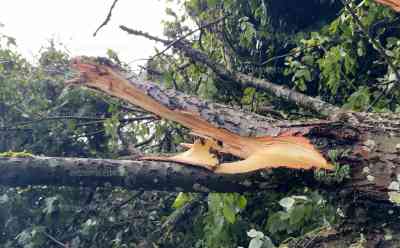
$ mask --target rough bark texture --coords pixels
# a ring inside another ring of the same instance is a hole
[[[135,190],[141,189],[148,190],[156,190],[196,192],[238,192],[268,190],[277,188],[280,184],[264,179],[269,176],[262,177],[254,175],[253,177],[243,176],[221,176],[196,167],[184,166],[173,163],[165,163],[145,161],[74,158],[38,157],[28,157],[17,158],[7,157],[0,157],[0,185],[13,186],[44,185],[71,186],[76,187],[83,186],[94,187],[108,185]]]
[[[317,112],[322,115],[327,116],[331,115],[333,112],[337,112],[341,109],[333,105],[318,99],[313,98],[280,85],[275,84],[267,80],[250,76],[242,73],[229,71],[222,65],[212,60],[203,52],[197,49],[192,48],[185,40],[171,41],[161,39],[140,31],[134,30],[124,26],[120,26],[120,28],[130,34],[142,36],[146,37],[146,38],[160,42],[166,45],[171,45],[176,49],[181,51],[188,57],[195,61],[206,65],[216,73],[220,77],[226,80],[235,82],[245,86],[249,86],[265,90],[273,95],[294,103],[300,106]]]
[[[281,128],[286,127],[293,132],[296,128],[313,139],[321,151],[338,150],[342,153],[337,163],[350,165],[352,179],[345,183],[342,187],[358,193],[357,196],[362,196],[371,199],[389,200],[400,203],[400,158],[400,125],[399,114],[342,113],[337,107],[330,104],[277,85],[265,80],[235,72],[230,72],[223,66],[210,59],[207,55],[200,51],[192,48],[186,41],[174,42],[173,47],[194,60],[207,66],[223,79],[234,81],[243,85],[257,87],[306,108],[317,111],[323,115],[328,116],[332,122],[310,123],[297,124],[293,123],[268,123],[269,129],[261,134],[270,134],[282,132]],[[170,42],[121,25],[121,29],[130,34],[142,36],[166,44]],[[262,135],[256,131],[254,135]],[[258,130],[256,126],[252,130]]]
[[[352,186],[358,188],[360,192],[372,196],[373,194],[386,195],[384,192],[388,192],[391,198],[399,197],[400,171],[400,115],[391,113],[381,114],[355,113],[348,113],[346,119],[350,125],[358,130],[361,143],[357,148],[353,147],[351,152],[355,157],[352,163],[358,166],[352,166]]]
[[[300,132],[308,136],[324,155],[329,158],[328,153],[333,150],[339,151],[339,155],[334,159],[334,163],[342,165],[347,164],[350,168],[351,178],[339,183],[326,183],[315,180],[311,171],[306,172],[285,170],[274,170],[246,176],[224,176],[216,175],[198,168],[177,166],[172,163],[104,160],[45,158],[2,158],[0,165],[0,183],[7,185],[17,185],[40,184],[90,185],[108,182],[116,186],[131,188],[159,189],[183,191],[215,191],[222,192],[262,190],[270,188],[283,190],[293,185],[304,185],[349,193],[371,200],[378,201],[382,200],[395,202],[399,201],[400,193],[400,144],[400,114],[392,114],[342,113],[332,117],[333,121],[325,121],[301,123],[282,122],[272,124],[272,119],[230,108],[222,105],[204,101],[172,90],[166,90],[157,85],[150,82],[140,82],[136,80],[130,80],[131,84],[140,89],[142,93],[169,108],[193,112],[214,125],[242,135],[274,135],[284,132]],[[110,171],[112,175],[91,177],[74,176],[72,172],[88,170],[93,172]],[[98,69],[102,72],[98,79],[107,76],[107,71]],[[106,91],[117,87],[116,82],[110,82],[110,87]],[[121,172],[128,171],[128,174],[121,176]]]
[[[11,186],[46,185],[81,187],[81,186],[94,187],[105,185],[132,189],[202,192],[229,192],[286,191],[295,187],[305,186],[316,189],[328,191],[337,196],[338,201],[344,199],[353,210],[344,230],[331,230],[325,233],[311,234],[289,242],[288,247],[349,247],[357,237],[353,231],[360,227],[360,221],[366,219],[377,224],[371,229],[363,229],[367,239],[365,247],[398,247],[399,241],[396,236],[391,240],[386,240],[385,231],[380,229],[381,226],[390,227],[394,235],[400,232],[397,218],[390,218],[398,215],[400,210],[393,202],[400,203],[400,115],[391,113],[382,114],[360,113],[340,113],[332,117],[330,121],[296,122],[276,122],[272,119],[218,104],[208,102],[171,90],[166,90],[153,83],[131,80],[130,83],[141,89],[146,94],[169,108],[195,112],[214,125],[242,135],[275,135],[285,131],[300,132],[308,136],[327,158],[329,151],[338,150],[342,153],[334,162],[341,165],[348,164],[351,169],[351,178],[338,183],[317,180],[312,171],[304,171],[281,169],[239,176],[223,176],[198,168],[179,165],[173,163],[141,161],[97,159],[36,157],[18,158],[0,157],[0,185]],[[353,229],[347,229],[353,225],[352,221],[356,222]],[[366,214],[365,209],[370,210]]]
[[[399,152],[400,136],[400,115],[383,114],[378,115],[358,113],[356,114],[345,114],[347,122],[316,125],[309,129],[308,136],[312,138],[325,155],[330,149],[340,150],[345,152],[335,161],[340,164],[348,164],[351,168],[351,178],[338,185],[316,181],[311,172],[292,171],[285,169],[240,176],[223,176],[198,168],[178,165],[173,163],[142,161],[94,159],[60,158],[37,157],[29,158],[0,158],[0,184],[12,186],[41,185],[96,186],[106,183],[131,189],[144,189],[203,192],[211,191],[224,192],[237,192],[273,189],[284,189],[294,184],[306,185],[327,190],[336,190],[355,193],[359,196],[371,200],[386,200],[390,198],[389,193],[399,194],[400,168],[400,156]]]

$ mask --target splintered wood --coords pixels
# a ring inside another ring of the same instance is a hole
[[[332,170],[333,168],[307,138],[293,135],[283,135],[275,137],[244,137],[222,128],[218,128],[202,118],[198,113],[169,108],[163,105],[153,97],[136,87],[134,83],[124,78],[118,69],[108,63],[104,63],[93,58],[75,58],[71,66],[79,72],[79,78],[68,82],[81,85],[96,89],[140,107],[161,117],[178,123],[190,129],[198,137],[193,145],[185,145],[190,150],[173,156],[148,156],[141,159],[178,162],[183,164],[203,167],[216,173],[227,174],[233,174],[246,173],[268,168],[284,167],[296,169],[308,169],[315,168]],[[219,159],[221,154],[230,154],[237,157],[239,161],[228,163],[224,163]]]

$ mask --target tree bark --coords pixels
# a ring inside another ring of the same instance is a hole
[[[335,173],[327,173],[323,178],[315,177],[312,171],[277,169],[245,175],[228,176],[215,174],[197,167],[180,166],[173,163],[140,161],[83,159],[65,158],[0,158],[0,184],[13,186],[40,185],[98,186],[106,183],[131,189],[141,188],[145,189],[202,192],[236,192],[266,190],[286,190],[290,188],[305,185],[326,190],[352,194],[367,199],[377,201],[388,201],[400,203],[400,114],[342,113],[335,116],[329,121],[322,120],[303,122],[274,122],[272,118],[268,118],[222,105],[209,102],[172,90],[166,90],[153,83],[130,80],[129,82],[147,96],[170,109],[192,112],[219,128],[228,130],[235,133],[248,136],[269,135],[277,135],[283,132],[299,132],[308,137],[324,155],[337,165],[349,165],[351,178],[332,182],[324,179],[335,177]],[[119,81],[128,79],[111,79],[104,68],[116,71],[107,65],[94,66],[97,82],[104,81],[106,85],[101,90],[120,98],[129,101],[128,97],[115,94]],[[336,151],[338,155],[332,158],[332,151]],[[89,84],[90,87],[100,86],[95,83]]]
[[[358,192],[357,196],[373,199],[390,200],[400,204],[400,114],[390,113],[385,114],[369,113],[354,113],[344,112],[337,107],[330,104],[272,83],[266,80],[235,72],[228,71],[221,65],[212,60],[204,53],[191,47],[186,41],[173,42],[173,47],[181,51],[188,57],[209,67],[220,77],[233,81],[245,86],[251,86],[266,90],[275,95],[301,106],[318,112],[323,116],[328,116],[332,122],[319,122],[310,121],[302,123],[295,123],[285,122],[264,124],[260,122],[264,130],[260,133],[258,128],[253,126],[253,135],[270,135],[274,133],[278,134],[285,131],[281,129],[285,127],[292,132],[299,131],[314,139],[315,144],[321,144],[320,149],[326,153],[330,150],[338,150],[342,153],[338,163],[350,165],[351,169],[351,182],[348,183],[353,192]],[[166,44],[170,42],[124,26],[119,27],[130,34],[142,36]],[[228,129],[229,127],[221,126]]]
[[[258,78],[234,71],[229,71],[222,65],[214,61],[203,52],[190,46],[187,41],[179,39],[175,41],[170,41],[159,38],[143,32],[131,29],[125,26],[121,25],[120,28],[130,34],[141,36],[173,47],[183,52],[188,57],[195,61],[203,64],[207,66],[217,75],[222,79],[235,82],[246,87],[253,87],[264,90],[275,96],[296,104],[306,109],[309,109],[318,113],[323,116],[328,116],[335,112],[341,111],[339,107],[333,105],[323,101],[303,94],[290,89],[284,86],[275,84],[265,79]]]
[[[11,158],[13,157],[0,157],[0,185],[9,186],[47,185],[60,186],[68,186],[77,187],[82,186],[93,187],[109,185],[134,190],[142,189],[147,190],[156,190],[196,192],[238,192],[264,190],[277,186],[260,181],[249,181],[247,177],[229,176],[221,176],[199,168],[179,165],[174,163],[164,163],[148,161],[117,160],[105,159],[69,158],[44,157],[34,157]]]
[[[184,166],[175,163],[142,161],[100,159],[35,157],[21,158],[0,157],[0,184],[10,186],[46,185],[81,186],[95,187],[107,184],[132,189],[160,190],[198,192],[238,192],[268,190],[286,190],[294,186],[305,186],[332,191],[341,191],[347,193],[355,193],[359,196],[371,200],[389,200],[395,194],[399,194],[400,168],[400,119],[400,115],[356,113],[343,115],[348,118],[346,122],[334,122],[310,125],[305,122],[303,126],[298,123],[292,128],[301,128],[308,127],[307,135],[317,144],[326,156],[331,149],[340,150],[344,153],[336,159],[336,164],[348,164],[351,168],[351,178],[339,183],[322,181],[315,178],[313,171],[301,171],[285,169],[277,169],[244,175],[218,175],[198,167]]]

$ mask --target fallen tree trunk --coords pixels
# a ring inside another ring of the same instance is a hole
[[[109,185],[115,187],[121,187],[132,190],[144,189],[145,190],[157,190],[195,192],[235,192],[256,191],[276,188],[277,184],[270,185],[264,181],[257,180],[249,181],[248,177],[228,176],[222,176],[211,173],[205,170],[192,167],[179,165],[174,163],[165,163],[145,161],[74,158],[40,157],[33,156],[16,158],[10,157],[0,157],[0,185],[9,186],[47,185],[58,186],[67,186],[78,187],[82,186],[95,187]]]
[[[172,90],[166,90],[153,83],[125,79],[122,72],[107,63],[97,63],[92,61],[80,65],[91,73],[81,72],[79,82],[84,85],[105,92],[110,95],[132,102],[128,95],[120,95],[120,90],[132,86],[140,90],[141,94],[149,97],[171,111],[184,111],[189,112],[219,128],[244,136],[275,135],[287,132],[300,133],[312,140],[322,154],[339,168],[345,165],[349,166],[348,178],[336,178],[338,171],[331,173],[327,172],[323,177],[315,178],[313,171],[278,169],[246,175],[218,175],[200,168],[179,166],[173,163],[141,161],[99,160],[63,158],[0,158],[0,184],[13,186],[40,185],[54,185],[85,186],[100,185],[106,183],[131,189],[140,187],[145,189],[187,191],[200,192],[198,191],[237,192],[264,190],[268,189],[281,190],[303,185],[328,190],[335,190],[348,193],[371,200],[400,202],[400,114],[342,113],[328,121],[320,120],[305,122],[274,122],[272,118],[268,118],[222,105],[209,102]],[[89,171],[101,173],[90,176],[74,175],[74,171],[82,172]]]
[[[172,163],[144,161],[74,158],[39,157],[34,156],[17,158],[7,157],[0,157],[0,185],[10,187],[20,187],[36,185],[82,187],[99,187],[103,186],[116,187],[121,187],[132,190],[156,190],[196,192],[252,192],[265,191],[269,192],[286,191],[294,186],[307,186],[314,189],[328,190],[334,195],[336,191],[347,191],[358,194],[366,191],[364,186],[352,179],[339,185],[329,185],[318,182],[312,176],[312,172],[308,171],[302,172],[285,169],[287,173],[270,173],[262,175],[257,174],[249,176],[221,176],[199,168],[179,165]],[[338,229],[322,229],[318,232],[312,232],[297,239],[290,240],[289,247],[301,247],[312,244],[316,247],[323,247],[327,244],[331,247],[339,247],[338,243],[352,242],[357,234],[352,233],[359,227],[350,220],[348,225]],[[368,203],[368,208],[375,210],[377,216],[381,218],[373,221],[384,224],[387,228],[397,226],[396,218],[383,219],[380,215],[392,212],[393,218],[398,213],[399,209],[380,201],[376,204]],[[380,225],[378,229],[372,232],[368,229],[363,231],[368,239],[374,241],[377,236],[385,234]],[[375,189],[376,195],[368,194],[368,199],[377,202],[385,191],[376,191],[376,186],[372,182],[369,189]],[[354,217],[353,221],[358,223],[366,220],[359,220]],[[352,202],[360,200],[352,196]],[[375,170],[370,172],[371,175],[377,175]],[[380,241],[390,242],[390,240],[384,240],[381,236]],[[393,236],[399,231],[394,228]],[[399,166],[398,162],[393,166]],[[369,216],[372,220],[375,217]]]
[[[400,156],[399,152],[400,134],[400,116],[386,114],[379,115],[381,119],[371,119],[371,115],[359,113],[357,119],[348,120],[348,123],[338,122],[315,124],[311,127],[297,124],[293,128],[301,128],[308,127],[308,136],[318,143],[326,156],[333,147],[337,151],[341,150],[342,154],[335,159],[336,163],[349,165],[351,170],[350,178],[341,182],[332,182],[316,179],[312,171],[303,171],[284,169],[275,169],[265,173],[256,173],[244,175],[219,175],[201,168],[179,165],[175,163],[143,161],[99,159],[75,158],[29,157],[14,158],[10,157],[0,157],[0,185],[11,186],[45,185],[66,186],[84,186],[95,187],[105,185],[117,186],[129,189],[163,190],[172,191],[203,192],[241,192],[267,190],[286,190],[293,187],[307,186],[311,188],[318,188],[330,191],[338,191],[355,194],[370,200],[390,200],[395,201],[399,192],[400,170]],[[356,120],[365,123],[357,128],[348,124],[357,125]],[[377,121],[381,123],[380,127],[376,125]]]
[[[302,123],[278,122],[273,123],[272,119],[263,117],[252,113],[246,113],[221,105],[203,101],[195,97],[186,95],[173,90],[166,90],[151,82],[142,82],[132,79],[128,80],[120,70],[108,62],[103,60],[99,62],[88,58],[75,61],[74,67],[80,71],[80,77],[74,82],[101,91],[110,95],[124,100],[134,104],[141,104],[150,110],[154,108],[150,100],[165,107],[165,111],[175,111],[188,113],[200,121],[205,121],[220,129],[226,130],[244,136],[258,136],[267,135],[274,136],[284,133],[300,133],[309,137],[323,154],[327,157],[329,153],[336,153],[335,158],[330,158],[332,162],[342,165],[348,165],[351,169],[350,173],[351,179],[344,187],[363,196],[372,199],[399,201],[400,193],[400,158],[399,154],[400,134],[400,115],[391,113],[383,114],[359,113],[340,113],[332,117],[330,121],[319,120]],[[146,99],[150,96],[145,105],[139,99]],[[154,110],[158,113],[162,110]]]

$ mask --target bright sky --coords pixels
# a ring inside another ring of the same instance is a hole
[[[3,0],[0,9],[0,23],[6,25],[0,29],[0,33],[16,38],[19,51],[26,57],[31,58],[38,53],[41,47],[47,44],[49,39],[54,38],[56,42],[62,42],[72,55],[78,55],[105,56],[107,49],[110,48],[117,52],[123,61],[130,62],[137,59],[146,58],[154,54],[155,43],[144,38],[130,35],[117,28],[122,24],[131,28],[142,30],[155,35],[162,36],[162,29],[161,20],[166,19],[165,8],[165,0],[119,0],[115,8],[110,22],[100,30],[96,37],[91,36],[97,28],[105,19],[113,0],[38,0],[34,1],[28,0]]]

